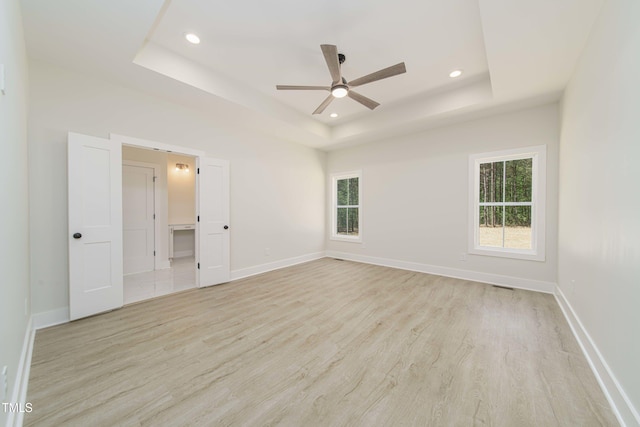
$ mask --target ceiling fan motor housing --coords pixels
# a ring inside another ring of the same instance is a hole
[[[337,98],[341,98],[345,96],[348,92],[349,88],[346,80],[343,76],[340,83],[337,83],[331,87],[331,92],[333,96]],[[346,59],[345,55],[341,53],[338,53],[338,59],[340,66],[344,63]]]

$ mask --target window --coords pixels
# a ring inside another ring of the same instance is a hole
[[[469,252],[475,254],[545,261],[545,230],[546,146],[538,146],[513,150],[479,154],[470,156],[470,225]]]
[[[361,242],[361,207],[360,203],[361,199],[361,172],[354,172],[332,175],[332,224],[331,239],[348,241]]]

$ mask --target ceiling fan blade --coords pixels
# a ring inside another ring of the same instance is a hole
[[[342,82],[340,67],[338,56],[337,46],[333,45],[320,45],[323,53],[334,84]]]
[[[330,94],[318,107],[313,113],[314,115],[317,114],[321,114],[325,109],[332,101],[334,99],[333,95]]]
[[[351,87],[355,87],[359,86],[393,76],[407,72],[404,62],[401,63],[397,64],[378,71],[351,81],[347,83]]]
[[[331,87],[325,86],[306,86],[286,85],[276,85],[276,89],[279,90],[325,90],[329,91]]]
[[[351,90],[350,89],[347,95],[354,100],[360,103],[368,108],[372,110],[379,106],[380,104],[358,93]]]

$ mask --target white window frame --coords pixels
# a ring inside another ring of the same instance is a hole
[[[472,254],[540,261],[545,261],[545,215],[546,209],[546,145],[469,155],[469,229],[468,252]],[[531,249],[520,249],[480,246],[478,237],[479,227],[479,212],[480,208],[479,195],[480,164],[493,162],[514,160],[532,158],[532,211],[531,215],[532,221],[532,236]]]
[[[362,243],[362,171],[356,171],[337,173],[331,174],[331,224],[330,239],[333,240],[344,241],[358,243]],[[337,202],[337,184],[339,180],[349,179],[352,178],[358,178],[358,205],[340,206],[341,207],[358,207],[358,236],[349,236],[337,234],[337,211],[338,207]]]

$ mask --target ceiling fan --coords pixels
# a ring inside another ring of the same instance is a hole
[[[335,45],[330,45],[322,44],[321,48],[325,58],[332,80],[331,86],[311,86],[277,85],[277,90],[325,90],[331,93],[318,107],[312,114],[319,114],[323,112],[328,105],[332,102],[334,98],[340,98],[347,96],[372,110],[379,106],[380,104],[352,90],[352,88],[407,72],[404,62],[388,67],[349,82],[342,76],[340,65],[344,62],[346,58],[343,54],[339,54]]]

